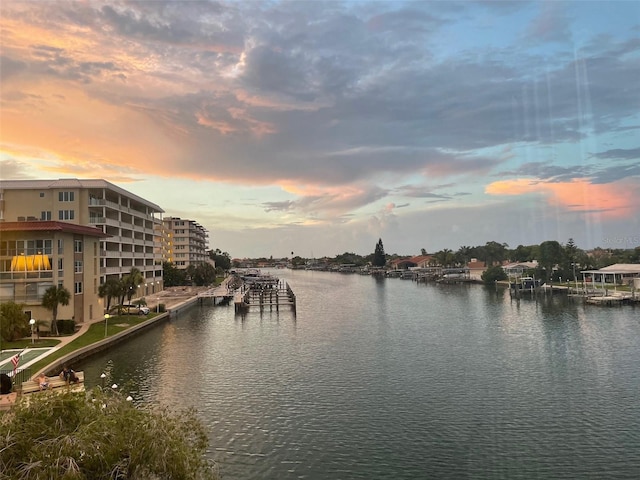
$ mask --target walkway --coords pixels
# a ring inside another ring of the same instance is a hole
[[[32,348],[29,346],[23,350],[18,368],[21,369],[27,369],[33,364],[45,358],[68,344],[88,331],[92,324],[104,322],[104,318],[98,318],[80,324],[80,328],[72,335],[57,337],[49,337],[60,341],[55,347],[38,347],[37,345]],[[172,287],[159,292],[156,294],[146,296],[145,300],[150,309],[157,311],[160,304],[164,304],[167,311],[179,306],[194,297],[204,292],[211,290],[204,287]],[[10,360],[15,354],[20,352],[20,349],[12,349],[0,351],[0,370],[6,371],[14,369]],[[222,292],[227,290],[227,284],[232,277],[226,277],[220,285],[213,290]],[[39,372],[32,372],[34,376]],[[133,304],[136,299],[132,299]]]
[[[103,322],[105,319],[98,319],[87,322],[84,322],[74,334],[66,336],[56,337],[44,337],[47,338],[52,338],[60,341],[55,347],[49,347],[27,346],[23,351],[18,368],[23,369],[29,368],[33,364],[42,359],[45,358],[74,340],[85,333],[93,323]],[[21,351],[20,349],[13,349],[9,350],[3,350],[0,354],[0,370],[12,370],[14,365],[10,362],[10,358]]]

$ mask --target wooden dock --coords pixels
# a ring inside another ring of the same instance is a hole
[[[279,311],[280,307],[289,307],[295,311],[296,307],[296,298],[292,289],[285,281],[269,275],[260,275],[242,278],[238,274],[229,277],[219,286],[207,290],[198,294],[198,298],[200,302],[208,298],[213,298],[216,303],[228,302],[233,300],[236,312],[243,312],[253,307],[257,307],[262,310],[266,309]]]
[[[591,297],[587,297],[585,300],[586,303],[594,305],[614,306],[618,305],[622,305],[625,299],[619,296],[595,296]]]
[[[278,311],[282,307],[290,307],[294,312],[296,309],[296,297],[290,286],[284,281],[278,281],[277,283],[269,285],[257,284],[245,284],[234,294],[234,304],[236,312],[243,312],[248,310],[253,307],[258,307],[262,311],[266,309]]]

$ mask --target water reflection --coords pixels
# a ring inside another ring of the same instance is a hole
[[[211,431],[211,457],[219,461],[226,479],[425,478],[425,471],[433,478],[630,478],[640,463],[640,389],[635,370],[640,361],[640,338],[636,309],[593,309],[554,295],[512,300],[508,291],[478,286],[423,285],[404,280],[313,272],[285,271],[286,280],[295,288],[299,313],[252,311],[237,317],[231,307],[194,307],[170,322],[94,358],[83,365],[88,383],[99,384],[99,375],[112,361],[111,371],[116,383],[132,382],[135,397],[179,407],[194,405]]]

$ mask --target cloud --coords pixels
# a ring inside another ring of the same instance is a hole
[[[339,230],[335,238],[364,238],[347,231],[347,225],[380,231],[410,212],[439,209],[424,203],[442,201],[441,209],[502,201],[508,191],[553,204],[558,212],[623,212],[613,187],[625,188],[635,201],[633,182],[640,176],[637,144],[640,40],[632,29],[617,28],[638,16],[633,2],[617,2],[609,8],[617,23],[600,22],[595,32],[578,22],[602,11],[596,4],[503,2],[141,2],[100,0],[89,2],[3,2],[0,21],[3,37],[0,59],[2,150],[18,163],[4,171],[19,176],[19,165],[38,157],[40,175],[101,177],[120,182],[144,182],[147,178],[194,182],[208,199],[231,186],[269,190],[269,196],[252,199],[249,206],[230,195],[228,201],[252,210],[242,219],[252,223],[261,213],[276,225],[332,225]],[[526,187],[514,180],[528,177],[534,182]],[[495,181],[482,193],[488,177]]]
[[[600,159],[621,160],[633,160],[640,161],[640,147],[635,148],[627,149],[616,148],[608,150],[594,154],[595,157]]]
[[[609,218],[627,218],[637,216],[637,205],[640,205],[640,185],[631,179],[621,180],[615,183],[605,184],[593,184],[583,179],[579,179],[569,182],[549,182],[527,179],[515,179],[494,182],[486,186],[485,192],[490,195],[520,196],[530,194],[543,195],[550,206],[559,206],[571,212],[592,215],[597,213]]]
[[[9,158],[10,159],[6,159],[0,160],[0,178],[9,179],[21,179],[38,178],[30,173],[34,169],[30,168],[29,164]]]
[[[525,36],[526,40],[542,42],[565,42],[571,40],[571,36],[570,23],[563,6],[562,2],[544,2],[536,4],[540,9],[538,16],[532,20],[527,29]]]

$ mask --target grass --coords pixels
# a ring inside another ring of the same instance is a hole
[[[112,336],[156,316],[156,314],[150,314],[147,316],[128,315],[110,317],[108,321],[106,336],[105,335],[105,326],[104,322],[93,323],[84,334],[76,338],[68,344],[39,361],[31,365],[32,372],[37,372],[66,355],[76,350],[103,340],[104,338]]]

